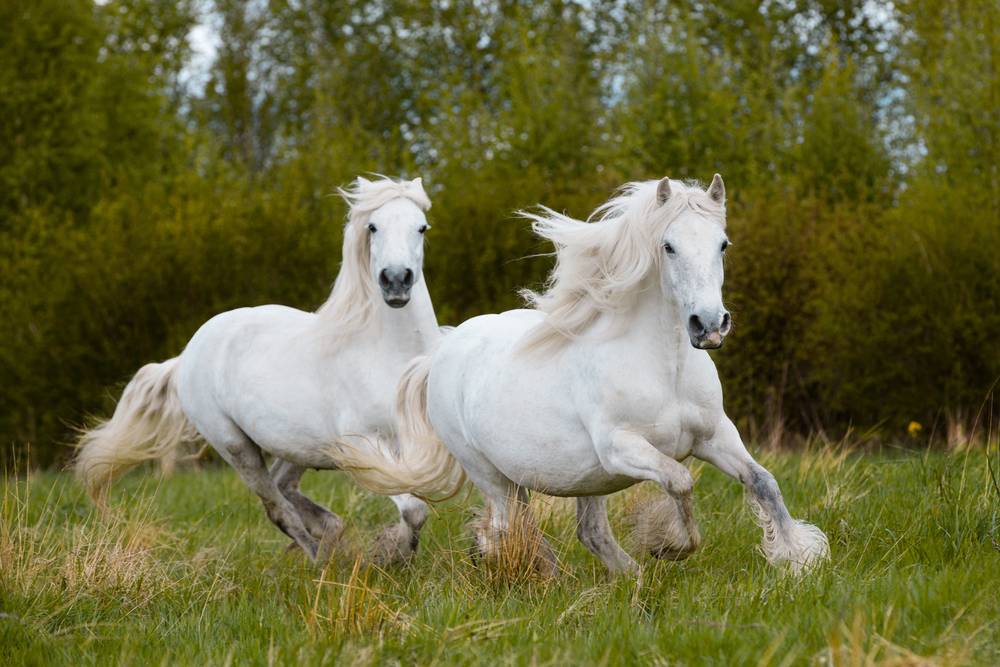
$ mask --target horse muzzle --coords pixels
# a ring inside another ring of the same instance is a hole
[[[688,333],[692,346],[698,349],[717,349],[722,346],[725,338],[731,330],[732,322],[730,314],[724,310],[721,318],[716,319],[711,325],[706,326],[703,319],[697,315],[691,315],[688,322]]]
[[[410,269],[386,268],[379,273],[379,283],[385,303],[393,308],[401,308],[407,305],[410,299],[410,293],[414,280],[414,272]]]

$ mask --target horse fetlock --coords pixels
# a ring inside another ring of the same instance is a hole
[[[474,529],[473,534],[475,545],[475,549],[480,557],[487,558],[496,556],[500,554],[500,543],[502,536],[500,532],[487,526]]]
[[[343,531],[343,526],[338,530],[328,530],[318,542],[314,558],[313,559],[317,566],[322,567],[326,565],[331,558]]]
[[[701,543],[701,536],[696,525],[691,525],[692,530],[682,531],[665,537],[661,544],[650,549],[650,554],[656,559],[679,561],[687,558],[697,551]]]
[[[334,515],[331,515],[324,518],[325,529],[320,539],[326,539],[331,538],[335,540],[339,539],[345,530],[346,528],[346,522],[342,519]]]
[[[401,515],[404,521],[415,531],[419,531],[427,520],[428,516],[428,510],[426,504],[422,503],[419,505],[414,505],[402,510]]]

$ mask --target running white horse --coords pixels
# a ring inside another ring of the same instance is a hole
[[[337,440],[395,440],[394,400],[397,383],[410,360],[430,350],[441,335],[422,273],[424,233],[429,229],[424,212],[432,206],[419,178],[412,181],[370,180],[359,177],[349,190],[340,190],[350,207],[344,234],[342,266],[329,299],[315,314],[275,305],[233,310],[210,319],[195,334],[179,357],[144,366],[126,387],[112,418],[83,434],[75,468],[98,502],[113,479],[143,461],[174,457],[184,443],[203,437],[262,500],[269,518],[315,561],[325,561],[343,528],[343,520],[299,492],[299,480],[306,469],[338,469],[329,445]],[[427,509],[422,500],[403,494],[392,497],[401,514],[399,523],[389,527],[376,543],[376,555],[385,561],[405,557],[414,552]],[[265,465],[264,454],[274,457],[270,470]]]
[[[487,500],[489,519],[476,530],[480,551],[490,553],[509,526],[513,511],[531,489],[553,495],[577,497],[578,539],[613,571],[636,571],[636,562],[621,549],[610,532],[604,496],[648,479],[667,491],[666,501],[654,505],[660,516],[640,527],[645,547],[661,558],[682,558],[697,549],[700,539],[691,508],[693,478],[681,461],[691,455],[710,462],[745,485],[764,531],[763,552],[772,564],[787,563],[797,572],[829,556],[828,541],[822,530],[790,517],[774,477],[751,457],[723,407],[722,388],[708,349],[720,347],[732,324],[721,297],[726,247],[724,183],[717,174],[707,190],[670,179],[631,183],[584,223],[546,209],[529,216],[537,233],[555,244],[557,263],[544,294],[526,293],[534,308],[472,318],[442,339],[434,354],[415,360],[400,383],[400,453],[341,442],[342,463],[367,488],[386,494],[407,489],[424,497],[453,491],[462,481],[462,467]],[[552,552],[542,541],[544,568],[554,567]]]

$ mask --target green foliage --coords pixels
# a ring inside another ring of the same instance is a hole
[[[731,412],[745,428],[841,429],[879,425],[892,435],[913,419],[929,424],[947,414],[975,415],[1000,372],[1000,355],[987,339],[998,323],[1000,199],[996,5],[948,0],[910,0],[884,10],[862,0],[790,0],[786,2],[518,2],[364,0],[280,2],[12,1],[0,7],[0,128],[0,438],[44,465],[64,457],[71,426],[110,407],[110,396],[143,362],[175,355],[202,322],[224,309],[273,301],[311,309],[323,300],[337,270],[343,205],[330,193],[361,172],[424,177],[434,200],[426,273],[441,322],[453,324],[474,315],[518,306],[517,288],[540,284],[552,262],[513,211],[541,202],[583,218],[624,181],[664,176],[707,179],[716,171],[726,177],[733,248],[728,261],[726,294],[736,325],[726,349],[716,354]],[[217,27],[221,44],[203,79],[188,79],[190,28],[201,20]]]

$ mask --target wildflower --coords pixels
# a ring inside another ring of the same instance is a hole
[[[912,438],[917,438],[920,434],[923,428],[919,422],[915,421],[911,421],[907,427],[907,431],[908,435]]]

